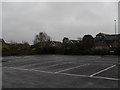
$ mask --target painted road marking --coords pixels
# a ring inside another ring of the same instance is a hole
[[[92,77],[99,74],[112,68],[116,66],[117,65],[113,65],[109,67],[99,71],[95,73],[90,75],[90,77]]]
[[[21,67],[27,67],[31,66],[38,65],[46,64],[52,62],[59,62],[57,61],[47,61],[49,62],[37,63],[26,65],[18,66]]]
[[[44,71],[32,69],[26,69],[13,67],[3,67],[6,68],[10,69],[8,68],[18,70],[31,71],[45,73],[54,74],[58,75],[56,74],[60,75],[64,75],[78,77],[82,77],[91,78],[100,79],[111,80],[116,81],[120,80],[120,79],[114,78],[103,77],[99,77],[95,76],[91,77],[87,75],[79,75],[75,74],[61,73],[57,73],[48,71]]]
[[[66,71],[73,69],[80,67],[82,67],[87,65],[89,64],[84,64],[74,67],[62,70],[56,72],[54,73],[58,73]]]
[[[53,73],[55,72],[45,71],[32,69],[26,69],[13,67],[3,67],[5,68],[9,68],[18,70],[29,71],[41,72],[48,73]]]
[[[72,63],[74,62],[63,62],[63,63],[50,65],[51,66],[45,66],[42,68],[48,68],[56,66],[61,65]],[[42,67],[36,67],[38,68],[34,68],[34,69],[38,69]]]
[[[99,77],[95,76],[91,77],[87,75],[81,75],[75,74],[63,73],[58,73],[61,74],[71,76],[80,77],[84,77],[93,78],[100,79],[111,80],[116,81],[120,80],[120,79],[114,78],[103,77]]]
[[[55,64],[48,66],[42,67],[44,68],[48,68],[56,66],[61,65],[72,63],[74,62],[64,62],[59,64]],[[33,68],[36,69],[41,68],[39,67],[37,68]]]
[[[115,78],[103,77],[98,76],[100,77],[97,76],[93,76],[93,78],[104,79],[111,80],[115,80],[116,81],[120,80],[120,79]]]

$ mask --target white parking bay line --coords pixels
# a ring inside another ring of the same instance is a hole
[[[57,61],[47,61],[49,62],[37,63],[26,65],[19,66],[20,68],[23,67],[27,67],[31,66],[38,65],[46,64],[52,62],[59,62]]]
[[[101,77],[94,76],[90,78],[93,78],[104,79],[108,80],[119,81],[120,79],[116,78],[103,77],[102,77]]]
[[[74,62],[63,62],[63,63],[50,65],[48,66],[43,67],[44,69],[47,68],[48,68],[61,65],[72,63]],[[42,67],[36,67],[36,68],[33,69],[38,69]]]
[[[82,67],[87,65],[89,64],[83,64],[78,66],[77,66],[70,68],[69,68],[62,70],[55,72],[56,73],[60,73],[66,71],[77,68]]]
[[[103,77],[99,77],[95,76],[91,77],[87,75],[81,75],[75,74],[63,73],[58,73],[60,74],[69,76],[80,77],[92,78],[99,79],[110,80],[115,81],[119,81],[120,79],[114,78]]]
[[[48,68],[56,66],[63,65],[71,63],[74,63],[72,62],[63,62],[63,63],[50,65],[51,66],[46,66],[43,68]],[[35,68],[33,69],[36,69],[41,68],[39,67]]]
[[[36,72],[47,73],[57,75],[64,75],[78,77],[84,77],[89,78],[102,79],[109,80],[116,81],[120,80],[120,79],[114,78],[103,77],[99,77],[95,76],[91,77],[87,75],[80,75],[76,74],[62,73],[58,73],[47,71],[38,70],[32,69],[26,69],[13,67],[3,67],[6,68],[10,69],[8,68],[12,69],[26,71],[28,71],[33,72],[31,71]]]
[[[92,77],[103,72],[112,68],[116,66],[117,65],[113,65],[109,67],[99,71],[95,73],[90,75],[90,77]]]
[[[9,68],[17,70],[30,71],[40,72],[47,73],[53,73],[55,72],[45,71],[33,69],[26,69],[13,67],[3,67],[5,68]]]

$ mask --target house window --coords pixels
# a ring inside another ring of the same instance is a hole
[[[112,48],[112,45],[109,45],[110,48]]]

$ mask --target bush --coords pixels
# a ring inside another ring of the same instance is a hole
[[[90,54],[95,55],[104,55],[109,54],[109,51],[106,49],[91,49],[90,52]]]
[[[9,51],[10,49],[10,47],[6,45],[2,47],[2,51],[4,52],[5,51]]]
[[[54,47],[41,47],[43,48],[39,47],[35,49],[35,53],[38,54],[56,54],[56,48]]]

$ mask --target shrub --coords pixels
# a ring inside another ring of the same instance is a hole
[[[2,51],[4,52],[5,51],[9,51],[10,49],[10,47],[6,45],[2,47]]]

